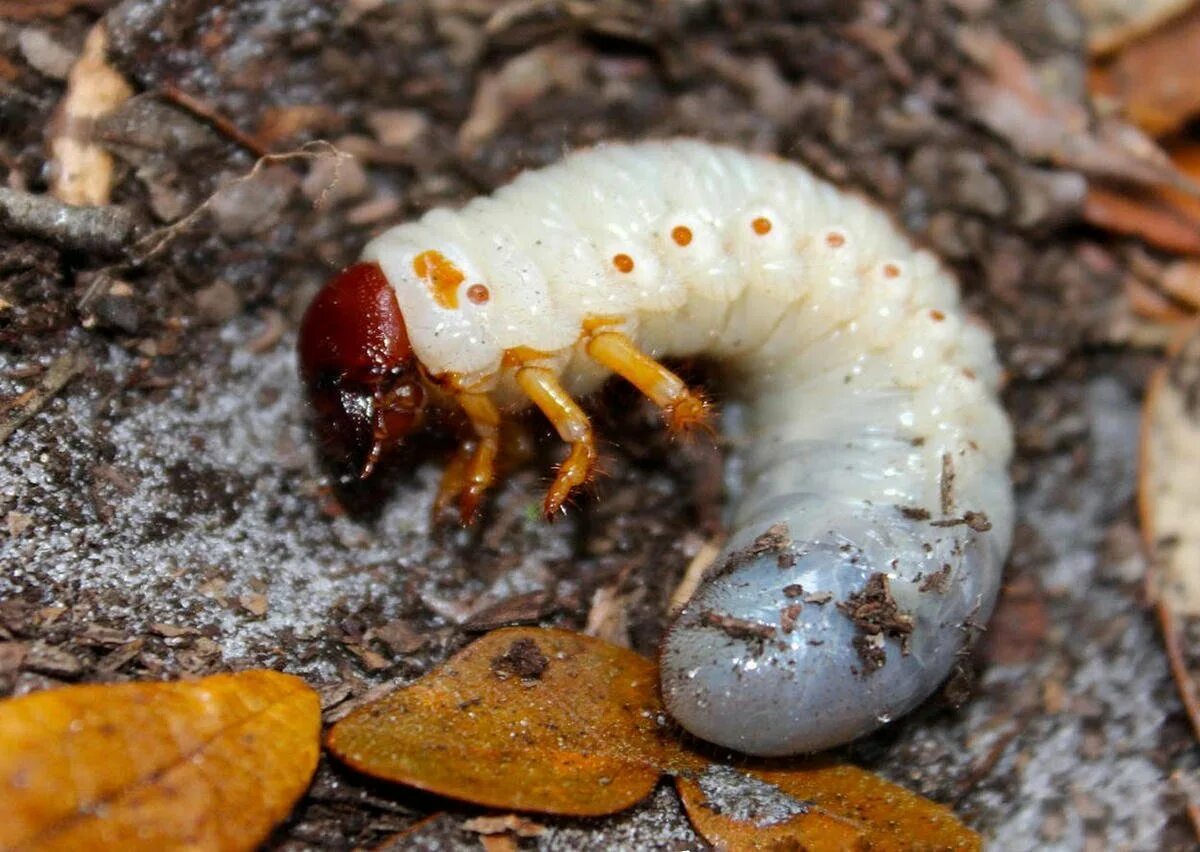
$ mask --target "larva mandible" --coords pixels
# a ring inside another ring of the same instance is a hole
[[[366,477],[383,451],[419,427],[426,402],[459,408],[474,431],[447,469],[438,505],[456,502],[468,522],[492,480],[501,413],[536,405],[571,448],[545,500],[548,514],[591,474],[594,457],[589,421],[575,401],[617,373],[659,404],[675,430],[704,422],[706,403],[657,359],[705,354],[725,366],[727,393],[744,401],[747,413],[746,481],[725,553],[670,628],[661,649],[662,689],[668,709],[685,728],[704,739],[751,754],[778,755],[819,750],[849,741],[913,708],[946,678],[971,631],[991,611],[1012,534],[1011,430],[996,397],[999,371],[989,334],[964,316],[955,281],[928,252],[914,247],[876,206],[826,184],[798,165],[695,141],[603,145],[520,177],[493,195],[389,229],[368,244],[361,260],[328,283],[307,311],[300,337],[301,367],[325,447]]]

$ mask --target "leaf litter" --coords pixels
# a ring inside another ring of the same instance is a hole
[[[0,703],[0,849],[95,848],[126,849],[197,848],[238,850],[255,848],[288,813],[307,788],[318,759],[320,719],[317,694],[300,679],[272,671],[250,671],[182,682],[76,686],[40,692]]]
[[[360,708],[332,727],[327,739],[329,750],[352,767],[375,777],[494,808],[577,816],[622,812],[649,796],[663,774],[674,775],[684,807],[696,829],[711,842],[728,850],[766,848],[778,842],[816,850],[868,846],[881,849],[980,848],[980,838],[945,808],[866,771],[826,760],[759,763],[744,769],[713,761],[688,745],[688,738],[669,721],[659,701],[655,665],[633,652],[584,635],[553,629],[519,627],[498,630],[481,638],[421,680]]]

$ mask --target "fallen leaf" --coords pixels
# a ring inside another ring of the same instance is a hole
[[[1195,0],[1077,0],[1076,5],[1087,26],[1089,51],[1094,55],[1102,55],[1117,50],[1133,39],[1157,28],[1193,4]]]
[[[125,79],[106,62],[107,32],[103,23],[97,23],[88,33],[82,53],[69,74],[66,93],[60,105],[53,136],[50,141],[52,181],[50,193],[65,203],[77,205],[106,205],[109,201],[114,168],[112,156],[91,138],[95,122],[115,109],[132,95],[132,89]]]
[[[327,742],[330,751],[352,767],[373,776],[479,804],[505,809],[584,816],[613,813],[631,806],[651,793],[669,759],[662,726],[666,719],[657,696],[657,673],[652,663],[634,653],[582,635],[555,629],[507,628],[486,635],[422,679],[350,714],[331,729]]]
[[[961,49],[986,73],[971,71],[962,75],[960,84],[965,105],[979,122],[1031,160],[1042,160],[1079,171],[1092,177],[1112,179],[1147,187],[1169,185],[1196,194],[1200,188],[1179,173],[1158,145],[1136,128],[1117,120],[1093,122],[1088,112],[1079,103],[1044,92],[1027,58],[1011,43],[994,34],[975,30],[963,30],[959,40]]]
[[[289,811],[308,784],[318,758],[320,721],[317,694],[296,677],[269,671],[250,671],[187,682],[78,686],[46,691],[0,703],[0,848],[46,849],[55,848],[160,849],[165,848],[254,849]]]
[[[1190,10],[1125,45],[1111,60],[1094,68],[1089,78],[1089,87],[1093,93],[1116,101],[1126,118],[1153,136],[1161,136],[1179,129],[1200,112],[1200,76],[1196,72],[1196,59],[1200,54],[1200,4]]]
[[[1138,489],[1138,506],[1143,538],[1152,557],[1152,570],[1147,579],[1148,595],[1157,607],[1172,671],[1196,733],[1200,738],[1200,675],[1187,664],[1195,656],[1185,652],[1187,620],[1200,618],[1200,510],[1195,498],[1200,488],[1200,326],[1193,326],[1174,348],[1167,365],[1160,369],[1150,381],[1143,414]]]
[[[1141,238],[1149,244],[1170,252],[1189,254],[1200,254],[1200,218],[1193,218],[1186,208],[1179,208],[1165,198],[1162,191],[1138,191],[1112,188],[1101,185],[1091,185],[1086,196],[1082,210],[1084,220],[1097,227],[1113,232]]]
[[[1158,329],[1189,322],[1194,318],[1194,313],[1156,287],[1152,286],[1134,275],[1126,275],[1124,281],[1124,294],[1130,311],[1136,316],[1153,322]]]
[[[326,742],[331,752],[349,765],[372,776],[478,804],[512,810],[583,816],[609,814],[631,806],[650,793],[663,773],[674,775],[691,819],[699,832],[721,849],[801,848],[809,850],[881,849],[979,849],[981,841],[946,808],[852,766],[823,761],[774,764],[778,769],[755,769],[748,780],[741,770],[715,763],[684,744],[686,738],[668,720],[659,700],[655,665],[636,654],[594,638],[561,630],[522,627],[499,630],[483,637],[418,682],[359,708],[333,727]],[[521,819],[511,815],[470,822],[471,829],[521,834]],[[404,834],[391,838],[389,848],[400,848]]]
[[[735,769],[714,764],[700,777],[675,779],[687,814],[701,836],[722,850],[803,849],[808,852],[859,849],[887,852],[894,850],[981,850],[982,838],[959,821],[950,810],[860,768],[823,759],[813,759],[774,769]]]
[[[90,8],[100,11],[105,4],[100,0],[0,0],[0,20],[17,21],[26,21],[61,18],[77,8]]]

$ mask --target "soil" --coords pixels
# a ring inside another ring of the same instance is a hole
[[[535,420],[533,458],[512,469],[474,528],[433,528],[429,511],[448,446],[435,436],[388,462],[365,488],[337,492],[313,454],[293,357],[298,316],[319,286],[375,233],[438,204],[458,204],[570,149],[609,140],[685,135],[783,155],[878,201],[960,273],[968,305],[994,329],[1010,380],[1004,395],[1016,427],[1019,525],[1005,593],[970,662],[976,675],[962,706],[940,699],[847,750],[853,759],[946,804],[1002,849],[1191,848],[1182,794],[1171,779],[1196,770],[1197,754],[1140,590],[1143,571],[1132,506],[1140,394],[1160,354],[1127,343],[1130,318],[1120,292],[1134,249],[1079,222],[1085,168],[1007,132],[981,78],[981,40],[1020,47],[1038,83],[1061,104],[1084,104],[1083,26],[1064,0],[794,0],[790,2],[318,2],[311,0],[42,2],[0,23],[0,155],[11,191],[45,192],[47,149],[70,63],[101,14],[110,30],[109,58],[137,93],[93,130],[118,159],[109,216],[60,230],[5,213],[0,230],[0,426],[6,426],[0,472],[0,695],[19,695],[63,683],[175,677],[262,665],[300,674],[321,691],[328,716],[375,687],[414,680],[484,629],[515,622],[584,628],[595,603],[623,607],[614,635],[649,654],[662,634],[669,597],[690,560],[720,529],[723,446],[671,443],[650,408],[619,387],[589,404],[604,439],[603,478],[559,523],[546,524],[537,511],[557,447]],[[452,848],[477,841],[464,806],[372,782],[324,762],[309,794],[268,845],[281,849],[370,847],[413,825],[407,848]],[[611,819],[545,820],[527,848],[694,848],[699,844],[666,786],[640,807]],[[296,157],[255,163],[260,152],[300,151]]]

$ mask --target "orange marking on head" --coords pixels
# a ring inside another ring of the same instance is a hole
[[[892,263],[888,263],[883,266],[882,272],[885,278],[893,279],[898,278],[901,274],[900,267]]]
[[[426,281],[432,291],[435,301],[444,309],[458,309],[458,287],[465,278],[463,272],[442,254],[435,250],[427,250],[417,255],[413,260],[413,269],[415,274]]]
[[[474,304],[486,304],[490,299],[490,292],[487,286],[478,283],[470,286],[466,292],[467,299]]]
[[[941,322],[946,319],[946,315],[941,310],[935,309],[930,309],[929,316],[936,322]]]
[[[693,234],[690,228],[679,224],[672,229],[671,234],[673,241],[678,245],[682,247],[689,245],[693,238]]]
[[[754,219],[751,224],[752,228],[757,235],[765,235],[771,231],[772,227],[772,223],[768,218],[760,216]]]
[[[634,261],[628,254],[620,253],[615,255],[612,259],[613,264],[618,271],[622,273],[629,273],[633,271],[634,267]]]
[[[836,231],[831,231],[826,236],[826,242],[829,247],[834,248],[839,248],[845,244],[846,240],[845,236],[841,233]]]

